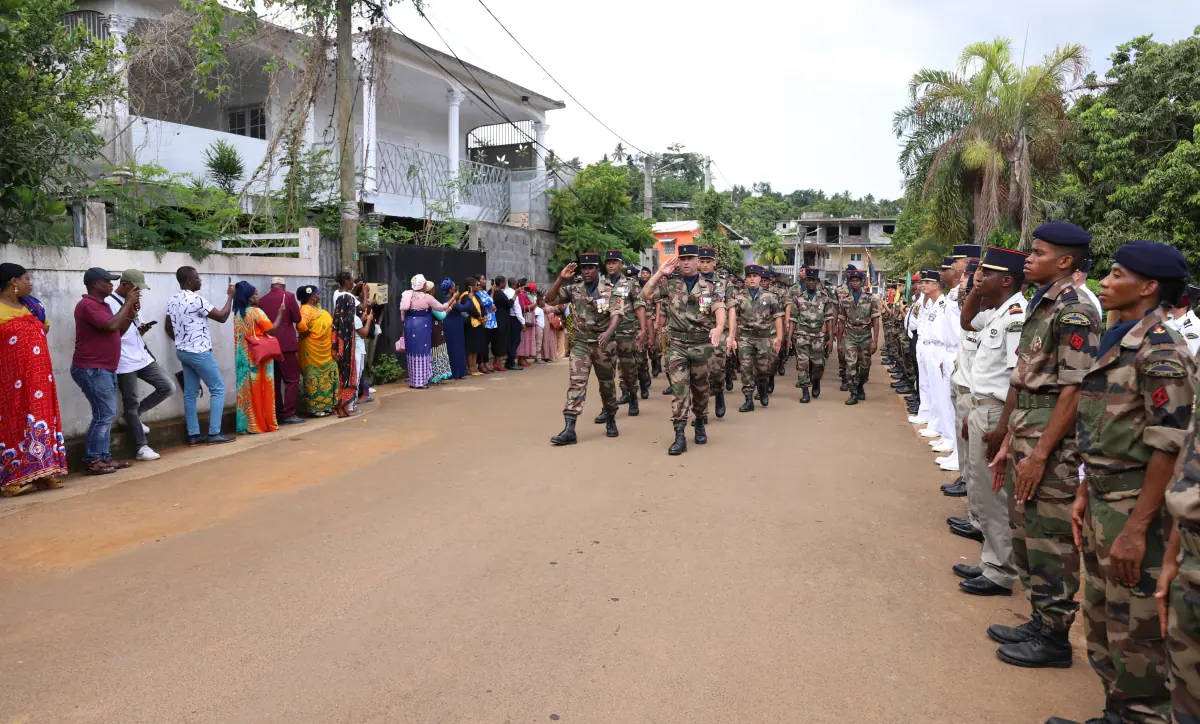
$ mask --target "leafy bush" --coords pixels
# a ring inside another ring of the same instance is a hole
[[[243,160],[235,147],[223,139],[218,139],[204,150],[205,165],[211,178],[218,188],[231,195],[237,192],[235,186],[245,175],[245,168]]]
[[[372,366],[372,382],[377,385],[381,385],[391,383],[400,380],[403,376],[405,371],[398,359],[396,355],[389,353],[378,355]]]

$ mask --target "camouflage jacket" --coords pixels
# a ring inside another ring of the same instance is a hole
[[[736,287],[725,272],[714,272],[714,276],[711,280],[718,286],[720,297],[728,302],[733,298]],[[704,278],[703,273],[700,277]]]
[[[640,308],[644,309],[647,305],[640,295],[642,287],[639,280],[622,276],[614,285],[614,295],[630,300],[627,313],[623,314],[616,331],[616,338],[633,338],[640,330],[637,319],[636,310]]]
[[[802,288],[790,298],[790,320],[797,333],[808,335],[818,335],[822,333],[824,323],[835,319],[836,315],[835,304],[821,287],[815,291],[810,301],[808,289]]]
[[[784,311],[777,296],[771,291],[759,290],[756,298],[752,297],[749,290],[743,290],[735,295],[727,304],[729,308],[736,311],[739,336],[743,334],[754,337],[773,337],[775,332],[774,320],[783,316]]]
[[[1194,405],[1191,418],[1173,476],[1165,494],[1165,506],[1177,523],[1180,531],[1183,553],[1180,564],[1180,579],[1200,587],[1200,440],[1196,434],[1200,412],[1200,405]]]
[[[709,280],[702,276],[698,278],[690,292],[684,279],[675,274],[660,281],[653,296],[656,302],[663,302],[663,308],[667,318],[666,329],[670,337],[693,339],[706,338],[716,325],[716,310],[726,308],[725,285],[718,279]]]
[[[1107,492],[1105,478],[1111,474],[1143,470],[1156,449],[1170,454],[1180,451],[1192,410],[1196,366],[1182,337],[1164,325],[1164,314],[1156,308],[1125,334],[1119,342],[1098,359],[1085,376],[1081,385],[1077,425],[1078,445],[1093,492]],[[1120,492],[1131,493],[1133,487],[1127,486]]]
[[[1098,312],[1079,296],[1069,277],[1053,283],[1035,305],[1027,306],[1018,353],[1018,360],[1011,377],[1011,387],[1019,394],[1055,395],[1065,386],[1079,385],[1094,362],[1100,339],[1100,322]],[[1021,404],[1021,397],[1010,418],[1010,432],[1017,437],[1039,437],[1049,421],[1053,405],[1039,405],[1036,410]]]
[[[852,293],[847,287],[841,285],[838,289],[837,306],[837,317],[848,332],[871,330],[874,319],[881,317],[880,307],[877,296],[863,289],[860,293],[857,303]]]
[[[607,329],[612,315],[624,316],[632,313],[632,302],[628,295],[628,279],[621,279],[615,286],[603,273],[598,280],[594,296],[589,294],[586,283],[581,281],[562,287],[559,292],[559,302],[572,305],[571,311],[575,336],[582,341],[593,342]],[[616,293],[624,287],[624,294]]]

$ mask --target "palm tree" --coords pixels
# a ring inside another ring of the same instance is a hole
[[[613,162],[618,164],[623,162],[630,157],[622,142],[618,142],[611,156]]]
[[[1037,214],[1033,197],[1034,180],[1058,169],[1067,120],[1064,94],[1082,75],[1086,66],[1086,50],[1073,43],[1048,52],[1041,64],[1026,68],[1013,59],[1009,40],[1000,37],[990,42],[974,43],[963,50],[956,72],[922,69],[909,83],[910,103],[893,117],[893,131],[905,141],[899,161],[911,189],[930,202],[935,234],[949,239],[965,237],[967,218],[974,225],[974,238],[982,244],[1005,221],[1020,232],[1022,249],[1029,246]]]

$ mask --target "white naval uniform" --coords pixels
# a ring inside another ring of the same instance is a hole
[[[937,413],[932,401],[933,399],[930,386],[933,379],[933,373],[928,371],[928,356],[930,349],[925,340],[929,339],[933,302],[922,294],[915,332],[917,337],[916,354],[918,369],[918,386],[919,404],[917,416],[927,421],[930,428],[937,430]]]
[[[1200,318],[1190,308],[1186,315],[1178,318],[1169,318],[1165,320],[1166,325],[1180,333],[1184,338],[1192,355],[1195,356],[1200,348]]]
[[[959,310],[957,306],[947,295],[943,295],[933,305],[932,310],[933,318],[929,327],[929,367],[933,376],[930,388],[938,422],[936,429],[943,439],[953,441],[957,438],[954,429],[955,413],[951,397],[951,377],[960,337]]]

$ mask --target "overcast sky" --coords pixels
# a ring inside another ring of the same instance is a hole
[[[959,0],[837,0],[818,2],[787,0],[607,0],[601,3],[557,0],[483,0],[518,39],[581,102],[632,145],[656,153],[674,141],[714,159],[716,188],[767,180],[779,192],[808,187],[893,198],[902,194],[890,118],[907,101],[907,81],[921,67],[951,69],[966,43],[1005,36],[1034,63],[1056,45],[1077,41],[1089,49],[1091,66],[1102,74],[1116,45],[1146,33],[1163,42],[1186,38],[1200,21],[1197,0],[1008,0],[1002,4]],[[548,145],[560,155],[594,162],[618,142],[536,67],[475,0],[426,0],[429,15],[453,50],[466,60],[567,104],[566,110],[550,112]],[[415,39],[445,50],[431,28],[407,5],[392,9],[393,22]]]

